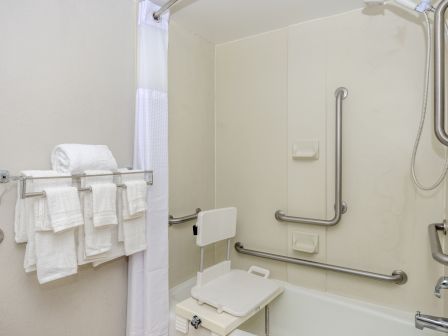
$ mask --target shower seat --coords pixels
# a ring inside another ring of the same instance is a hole
[[[237,329],[240,325],[265,307],[283,292],[283,287],[273,280],[269,279],[269,271],[260,267],[253,266],[247,271],[231,269],[230,252],[230,239],[236,236],[236,218],[237,212],[236,208],[224,208],[199,212],[197,222],[197,236],[196,243],[201,249],[201,265],[197,277],[196,286],[191,289],[191,297],[176,305],[176,328],[180,333],[191,335],[250,336],[250,334]],[[212,266],[204,269],[204,247],[220,241],[227,241],[227,259]]]

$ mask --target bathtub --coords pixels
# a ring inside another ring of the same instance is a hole
[[[429,330],[420,331],[414,327],[414,314],[400,311],[339,296],[295,286],[285,282],[279,282],[285,287],[285,292],[270,305],[270,336],[325,336],[329,335],[336,336],[401,336],[442,335],[441,333]],[[170,290],[171,319],[170,336],[179,336],[184,335],[175,331],[174,324],[174,308],[177,303],[189,297],[190,288],[196,283],[194,278]],[[262,336],[263,324],[263,314],[258,314],[251,323],[243,325],[241,329],[256,333]]]

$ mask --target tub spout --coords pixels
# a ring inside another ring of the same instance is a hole
[[[420,312],[417,312],[415,316],[415,327],[418,329],[422,330],[425,328],[432,329],[434,330],[443,332],[448,333],[448,320],[447,318],[439,317],[428,315],[421,314]]]

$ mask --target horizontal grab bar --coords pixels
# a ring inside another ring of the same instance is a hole
[[[441,246],[440,240],[438,235],[438,231],[442,231],[446,232],[446,224],[444,223],[440,223],[436,224],[432,224],[428,226],[429,239],[430,243],[431,252],[433,259],[444,265],[448,265],[448,255],[443,253],[443,250]]]
[[[193,220],[197,219],[199,212],[203,211],[199,208],[197,208],[194,214],[184,216],[175,218],[171,214],[169,217],[169,225],[173,225],[180,224]]]
[[[346,203],[342,201],[342,100],[346,98],[348,94],[348,89],[341,87],[335,91],[336,103],[335,150],[335,213],[332,219],[329,220],[325,219],[320,219],[301,217],[290,216],[281,210],[277,210],[275,213],[275,217],[278,221],[282,221],[295,223],[310,224],[325,226],[332,226],[337,224],[340,221],[342,214],[346,213],[347,207]]]
[[[394,270],[391,275],[387,275],[365,271],[345,267],[327,264],[296,258],[247,249],[245,249],[242,243],[238,242],[234,244],[236,251],[242,254],[244,254],[272,260],[284,262],[299,265],[308,266],[316,268],[364,277],[376,280],[393,283],[400,285],[407,283],[407,274],[401,270]]]

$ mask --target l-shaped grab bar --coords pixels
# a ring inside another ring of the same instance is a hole
[[[444,254],[440,241],[438,234],[438,231],[442,231],[446,233],[447,228],[445,222],[443,223],[432,224],[428,226],[429,240],[430,242],[431,252],[433,259],[444,265],[448,265],[448,255]]]
[[[277,210],[275,213],[275,218],[280,221],[296,223],[311,224],[323,226],[332,226],[337,224],[340,221],[342,214],[346,213],[347,207],[346,203],[342,201],[342,100],[346,98],[348,94],[348,90],[342,86],[335,90],[336,104],[336,115],[335,146],[335,213],[332,219],[329,220],[325,219],[319,219],[302,217],[298,217],[287,215],[283,210]]]
[[[193,220],[197,219],[199,212],[203,211],[199,208],[197,208],[196,210],[195,208],[195,213],[193,214],[175,218],[171,215],[169,215],[169,223],[170,227],[172,225],[180,224]]]
[[[443,0],[437,7],[435,11],[434,22],[434,128],[436,136],[443,145],[448,146],[448,135],[445,128],[445,13],[448,8],[448,0]]]

